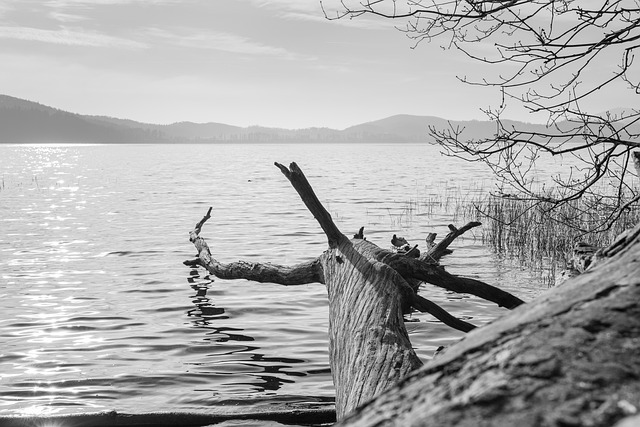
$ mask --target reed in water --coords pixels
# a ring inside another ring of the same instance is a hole
[[[484,244],[490,245],[495,252],[517,260],[530,268],[546,270],[546,280],[551,287],[558,270],[569,267],[574,248],[578,242],[597,247],[607,246],[620,233],[640,222],[640,208],[628,209],[609,227],[597,229],[591,232],[602,220],[602,211],[593,208],[593,201],[580,199],[552,208],[552,204],[529,201],[517,200],[492,196],[486,196],[456,205],[456,215],[483,222],[480,238]]]
[[[640,222],[640,208],[636,207],[625,210],[619,218],[609,227],[604,227],[588,233],[602,223],[602,210],[594,209],[595,200],[581,199],[575,200],[553,209],[551,204],[531,201],[511,199],[488,195],[484,189],[476,188],[467,191],[451,190],[442,195],[431,195],[419,201],[413,200],[405,203],[400,214],[396,213],[392,222],[413,222],[417,216],[429,216],[439,212],[451,215],[453,224],[471,221],[479,221],[484,224],[468,236],[479,240],[484,244],[489,246],[498,254],[540,274],[541,280],[549,286],[553,286],[560,271],[570,267],[574,247],[579,243],[584,243],[597,248],[609,245],[616,236]]]

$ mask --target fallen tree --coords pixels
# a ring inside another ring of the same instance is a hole
[[[382,425],[415,425],[568,426],[610,426],[621,420],[619,426],[640,425],[640,270],[640,224],[615,240],[612,245],[595,253],[593,264],[587,271],[492,323],[467,335],[429,363],[414,372],[370,402],[360,407],[340,425],[347,426]]]
[[[240,261],[226,264],[218,262],[212,255],[207,243],[200,235],[203,226],[210,217],[211,208],[190,234],[190,240],[198,251],[197,258],[184,263],[191,266],[201,266],[217,277],[227,279],[246,279],[258,282],[270,282],[285,285],[296,285],[317,282],[327,285],[329,304],[329,342],[330,364],[336,392],[336,412],[338,421],[363,404],[391,387],[423,365],[410,344],[402,315],[414,309],[429,313],[449,326],[467,332],[475,328],[472,324],[456,318],[434,303],[418,294],[418,286],[423,281],[452,291],[472,294],[511,309],[523,304],[522,300],[506,292],[478,280],[451,275],[437,264],[437,260],[448,252],[448,246],[457,237],[480,223],[470,223],[459,229],[450,225],[451,232],[439,243],[435,245],[434,236],[427,238],[430,248],[421,255],[415,246],[395,251],[383,249],[366,240],[362,228],[351,240],[340,231],[318,199],[303,173],[294,162],[288,167],[275,163],[291,183],[328,238],[328,250],[312,261],[290,266]]]

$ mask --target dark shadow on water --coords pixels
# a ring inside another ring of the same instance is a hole
[[[285,357],[270,357],[260,352],[260,346],[246,346],[239,350],[236,345],[229,353],[221,353],[231,355],[245,355],[240,359],[232,359],[235,367],[242,367],[244,380],[235,379],[229,386],[249,386],[254,392],[265,393],[272,393],[280,389],[285,384],[295,383],[295,378],[309,376],[307,372],[291,369],[296,365],[302,368],[309,361],[301,359]],[[215,279],[207,275],[201,278],[199,269],[192,269],[187,280],[190,286],[196,293],[190,297],[195,307],[187,311],[187,315],[191,320],[193,327],[207,330],[203,339],[210,342],[212,346],[218,346],[218,355],[221,344],[235,342],[255,342],[255,338],[241,333],[243,329],[235,327],[226,327],[220,322],[229,319],[224,308],[216,306],[207,294]],[[217,365],[206,363],[194,363],[202,368],[206,367],[204,372],[216,373]]]
[[[195,308],[187,312],[187,316],[195,318],[193,321],[194,326],[201,327],[209,327],[212,321],[217,320],[228,319],[223,308],[215,306],[207,295],[209,289],[209,285],[215,281],[209,276],[200,279],[198,270],[192,269],[187,280],[190,285],[196,292],[192,297],[192,303],[195,304]],[[252,338],[248,340],[254,340]]]

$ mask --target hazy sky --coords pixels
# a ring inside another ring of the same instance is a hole
[[[40,0],[0,0],[0,93],[31,100],[62,109],[85,114],[105,115],[153,123],[169,123],[178,121],[219,122],[242,126],[257,125],[297,128],[320,126],[339,128],[396,114],[432,115],[452,119],[483,119],[481,108],[498,105],[496,89],[473,88],[459,82],[455,76],[473,73],[479,65],[468,61],[459,52],[441,49],[440,43],[425,43],[413,50],[411,41],[392,26],[400,23],[371,18],[333,21],[325,20],[318,0]],[[515,108],[511,114],[513,118],[529,121],[536,120]],[[329,0],[323,3],[329,12],[335,11],[339,3]]]

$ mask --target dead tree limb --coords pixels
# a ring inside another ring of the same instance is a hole
[[[449,326],[464,332],[468,332],[476,328],[476,326],[455,317],[451,315],[445,310],[431,301],[428,300],[418,295],[416,295],[412,301],[412,305],[419,311],[428,313]]]
[[[480,226],[481,222],[470,222],[459,229],[452,225],[449,225],[450,232],[437,244],[433,246],[420,257],[422,259],[428,262],[433,261],[437,261],[444,255],[452,252],[448,248],[453,241],[470,229]],[[435,234],[430,232],[430,238],[435,241]]]
[[[294,162],[288,167],[275,163],[291,183],[328,238],[329,249],[315,260],[290,267],[271,264],[239,262],[224,264],[213,258],[206,242],[200,235],[202,227],[210,217],[211,208],[190,234],[190,240],[198,251],[197,260],[184,262],[188,265],[201,265],[215,276],[227,279],[242,278],[260,282],[270,282],[288,285],[317,282],[326,284],[329,300],[329,341],[330,363],[336,394],[336,418],[341,419],[356,408],[395,384],[422,364],[412,347],[403,320],[403,313],[413,308],[430,313],[448,325],[466,332],[476,327],[454,317],[432,302],[417,295],[410,282],[422,280],[449,288],[470,288],[474,294],[483,294],[478,289],[485,285],[485,294],[494,288],[481,282],[450,275],[438,266],[385,250],[366,240],[362,229],[350,240],[340,231],[318,199],[300,168]],[[500,305],[510,307],[522,302],[514,298]],[[504,302],[501,295],[491,300]]]
[[[268,263],[253,263],[241,261],[225,264],[219,262],[212,256],[207,242],[199,236],[203,225],[210,217],[212,208],[210,207],[203,219],[197,223],[195,229],[190,232],[190,240],[198,250],[197,259],[184,261],[184,265],[193,266],[200,265],[216,277],[229,280],[236,279],[244,279],[259,282],[268,282],[286,285],[299,285],[318,282],[323,283],[322,272],[318,259],[293,266],[285,266]]]
[[[289,169],[276,162],[275,164],[287,178],[297,192],[308,209],[314,216],[328,238],[330,248],[336,247],[342,239],[348,239],[340,231],[332,220],[331,216],[321,203],[304,175],[296,163],[291,163]]]
[[[460,228],[449,225],[450,232],[439,243],[435,243],[436,233],[428,233],[427,244],[432,246],[416,259],[410,256],[411,250],[402,254],[385,252],[378,260],[388,264],[397,271],[410,283],[417,283],[424,282],[458,293],[467,293],[494,302],[502,307],[513,309],[525,302],[507,292],[478,280],[452,275],[438,265],[439,260],[445,255],[449,254],[453,251],[449,247],[454,240],[469,230],[482,224],[478,222],[470,222]],[[406,245],[407,241],[394,235],[394,239],[401,239]]]
[[[452,275],[439,266],[432,263],[427,263],[418,259],[401,256],[389,252],[381,254],[378,260],[389,265],[406,279],[408,278],[418,280],[458,293],[466,293],[471,294],[495,303],[502,307],[512,309],[524,303],[521,299],[507,292],[478,280]]]

